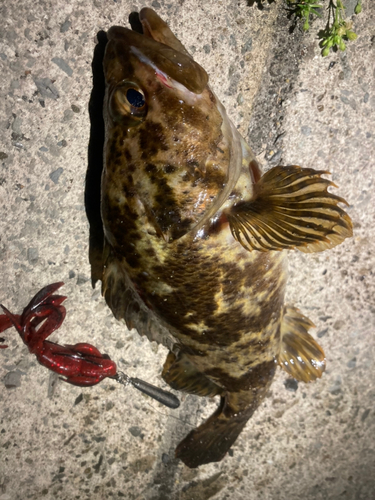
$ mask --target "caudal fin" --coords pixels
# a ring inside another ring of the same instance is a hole
[[[217,411],[205,422],[196,429],[190,432],[182,442],[178,446],[175,452],[175,456],[184,462],[189,468],[195,468],[201,465],[222,460],[241,432],[254,411],[245,411],[235,416],[226,417],[222,411],[225,405],[225,398],[221,398],[221,404]]]
[[[220,406],[210,418],[196,429],[189,433],[183,441],[178,445],[175,455],[191,468],[195,468],[201,465],[222,460],[239,435],[254,412],[258,408],[265,396],[271,384],[275,371],[275,364],[273,359],[250,369],[246,379],[242,380],[245,387],[237,392],[228,392],[222,397]]]

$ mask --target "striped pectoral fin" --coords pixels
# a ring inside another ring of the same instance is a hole
[[[217,395],[220,395],[225,391],[210,380],[203,374],[197,370],[184,353],[179,353],[178,358],[171,351],[168,355],[163,368],[162,377],[173,389],[183,391],[188,393],[206,397],[213,397]]]
[[[256,195],[252,201],[239,203],[229,210],[226,214],[234,238],[242,244],[246,249],[263,251],[289,249],[296,248],[303,252],[318,252],[338,245],[346,238],[352,236],[352,223],[350,218],[343,209],[339,207],[338,203],[348,204],[344,199],[329,192],[328,187],[335,186],[333,182],[321,177],[329,172],[315,170],[310,168],[304,169],[298,166],[278,166],[268,171],[254,186]]]
[[[305,382],[309,382],[321,377],[325,369],[326,364],[324,351],[308,332],[308,329],[315,326],[307,317],[303,316],[297,308],[287,306],[285,308],[284,315],[281,326],[281,349],[278,358],[278,362],[283,369],[290,375],[297,380]]]

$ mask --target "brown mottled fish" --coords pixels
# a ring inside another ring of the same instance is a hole
[[[252,152],[228,118],[223,107],[209,87],[207,73],[192,58],[167,25],[153,10],[144,7],[138,15],[144,34],[121,27],[112,27],[109,31],[104,63],[106,93],[104,110],[106,126],[105,163],[102,180],[102,215],[105,237],[102,275],[104,296],[116,318],[125,320],[128,328],[136,328],[140,334],[167,346],[169,351],[161,376],[172,388],[201,396],[221,396],[220,406],[210,418],[187,436],[177,447],[175,455],[190,467],[222,460],[268,391],[278,364],[297,380],[308,382],[321,376],[325,368],[325,353],[307,331],[313,324],[296,309],[283,304],[287,275],[287,250],[295,248],[303,252],[318,252],[336,246],[353,233],[351,219],[337,204],[346,202],[327,190],[335,184],[321,176],[327,173],[297,166],[276,166],[263,175]]]

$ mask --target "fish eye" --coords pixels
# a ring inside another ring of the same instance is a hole
[[[109,103],[109,110],[114,121],[130,120],[131,123],[136,124],[143,120],[147,113],[147,109],[146,98],[143,91],[139,87],[138,85],[132,82],[122,82],[114,88],[110,96]]]
[[[142,93],[136,89],[132,88],[129,88],[126,93],[126,97],[130,105],[136,108],[142,108],[145,104],[145,99],[143,93]]]

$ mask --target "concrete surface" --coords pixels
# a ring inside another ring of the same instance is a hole
[[[315,332],[327,354],[327,370],[322,379],[308,386],[294,383],[279,371],[266,401],[248,424],[230,453],[222,462],[191,470],[173,459],[173,451],[180,438],[211,412],[217,402],[187,396],[178,411],[169,410],[128,388],[124,390],[109,381],[87,390],[58,382],[27,353],[14,329],[5,333],[9,349],[0,350],[0,500],[26,499],[216,499],[307,499],[375,499],[374,270],[374,206],[373,163],[375,156],[375,45],[374,38],[375,4],[363,0],[364,14],[354,20],[359,41],[349,44],[347,51],[321,59],[315,33],[325,24],[318,19],[306,36],[296,29],[292,35],[281,2],[273,3],[262,11],[247,1],[190,0],[174,2],[155,1],[151,3],[209,73],[212,86],[266,168],[278,163],[330,170],[341,194],[348,200],[356,236],[332,251],[311,255],[291,252],[288,298],[317,324]],[[53,337],[62,344],[89,341],[110,355],[125,372],[164,387],[160,374],[166,352],[116,322],[102,300],[98,286],[92,291],[88,258],[88,226],[83,202],[90,126],[88,106],[92,84],[91,62],[97,33],[115,24],[126,25],[129,13],[147,5],[144,1],[18,1],[1,3],[0,198],[0,302],[19,313],[36,291],[52,282],[64,280],[68,313],[64,325]]]

